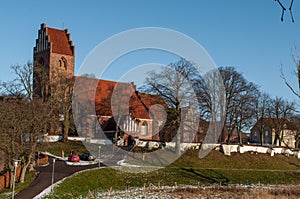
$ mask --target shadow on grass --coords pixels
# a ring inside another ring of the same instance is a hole
[[[222,185],[228,185],[229,181],[229,179],[225,176],[219,172],[214,170],[209,169],[205,170],[197,171],[192,168],[181,168],[182,170],[191,174],[195,175],[201,179],[210,183],[217,184],[215,183]],[[205,174],[205,172],[206,171],[209,173]]]
[[[300,165],[293,162],[289,162],[289,164],[298,168],[300,168]]]

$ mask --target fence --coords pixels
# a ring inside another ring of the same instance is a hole
[[[10,186],[10,179],[11,181],[10,172],[8,171],[4,173],[5,174],[0,175],[0,191],[6,188],[9,188]],[[44,155],[42,154],[39,159],[36,160],[36,164],[41,165],[39,166],[47,165],[48,163],[48,155]],[[18,166],[16,172],[16,179],[17,181],[20,177],[21,173],[21,166]]]
[[[2,175],[0,175],[0,191],[6,188],[9,188],[10,186],[10,181],[11,179],[9,171],[8,171]],[[16,179],[19,179],[21,172],[21,166],[18,166],[16,172]]]

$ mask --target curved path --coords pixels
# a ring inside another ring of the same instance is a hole
[[[53,162],[53,158],[49,156],[49,165],[45,167],[35,167],[36,171],[39,173],[31,185],[30,185],[26,188],[22,190],[15,195],[15,199],[32,199],[44,190],[51,185],[52,177]],[[63,161],[56,159],[54,171],[54,183],[58,182],[64,178],[69,176],[75,173],[80,171],[99,167],[99,163],[88,165],[73,165],[75,166],[68,165]],[[122,160],[126,155],[127,153],[122,150],[118,149],[120,150],[112,157],[106,163],[109,165],[116,165],[118,161]],[[101,163],[101,167],[105,166],[107,166]]]
[[[45,167],[37,167],[35,168],[39,173],[36,178],[32,183],[32,184],[25,189],[21,191],[15,195],[15,199],[31,199],[38,194],[51,185],[52,178],[53,158],[49,157],[49,165]],[[99,166],[98,163],[96,164],[84,166],[67,166],[64,161],[56,160],[55,164],[54,175],[54,183],[60,180],[77,172],[88,169],[95,168]]]

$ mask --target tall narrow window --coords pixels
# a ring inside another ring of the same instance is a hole
[[[265,136],[268,136],[269,135],[268,131],[265,131]]]
[[[143,136],[147,136],[148,132],[148,126],[147,122],[144,121],[142,124],[141,131],[141,135]]]

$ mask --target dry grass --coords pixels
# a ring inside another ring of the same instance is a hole
[[[284,199],[288,198],[291,199],[295,199],[299,198],[300,194],[300,186],[289,186],[267,187],[240,187],[236,186],[232,187],[217,186],[213,187],[206,188],[202,187],[196,188],[179,188],[169,193],[171,198],[180,198],[184,199],[191,198],[205,198],[209,199],[213,198],[230,199],[228,198],[255,199]]]

